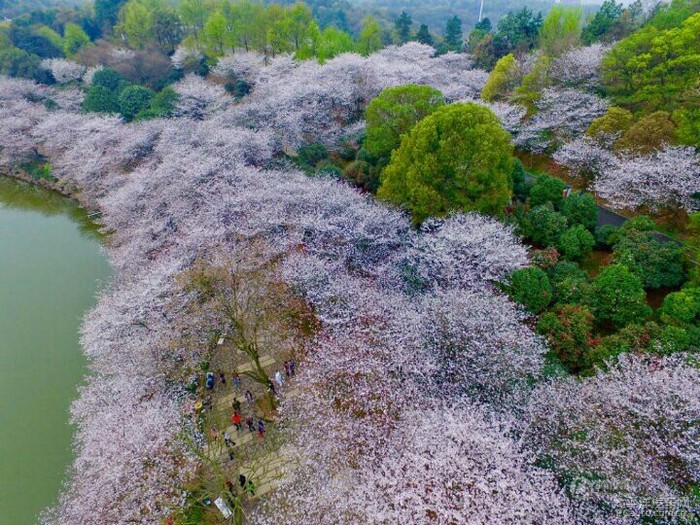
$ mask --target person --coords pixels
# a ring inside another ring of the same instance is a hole
[[[251,390],[247,390],[245,394],[245,396],[248,407],[251,407],[253,403],[254,397],[253,399],[253,394],[249,391]]]
[[[237,389],[239,389],[241,385],[241,379],[239,375],[237,374],[236,374],[233,379],[233,386]]]
[[[276,371],[275,376],[275,380],[281,388],[283,386],[284,382],[284,381],[280,372],[278,371]]]
[[[252,433],[256,432],[255,431],[255,428],[254,421],[253,417],[249,416],[245,419],[248,430]]]
[[[219,372],[220,383],[225,385],[226,383],[225,373],[223,372]]]
[[[260,418],[258,421],[257,431],[258,429],[258,436],[259,438],[263,438],[265,429],[264,423]]]
[[[295,376],[295,362],[292,358],[290,361],[290,370],[291,376]]]
[[[290,365],[288,360],[287,359],[284,363],[285,374],[288,379],[290,376]]]
[[[268,387],[271,392],[275,397],[277,394],[275,387],[272,381],[268,379]]]
[[[229,432],[225,432],[224,437],[225,444],[229,447],[233,447],[237,444],[232,440],[230,433]]]
[[[247,485],[247,489],[251,496],[254,496],[255,494],[255,486],[253,481],[251,480],[249,480]]]
[[[235,398],[232,404],[233,409],[237,412],[241,412],[241,402],[237,399],[239,398]]]
[[[232,416],[232,421],[234,424],[239,433],[242,429],[241,421],[242,421],[241,415],[239,412],[235,412]]]
[[[245,475],[241,474],[239,476],[239,483],[241,487],[241,488],[245,488],[247,483],[247,479]]]
[[[212,441],[216,441],[218,438],[218,430],[215,428],[213,426],[210,430],[210,436]]]

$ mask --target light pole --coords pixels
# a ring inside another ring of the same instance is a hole
[[[481,22],[482,20],[483,10],[484,4],[484,0],[481,0],[480,4],[480,8],[479,13],[478,22]]]

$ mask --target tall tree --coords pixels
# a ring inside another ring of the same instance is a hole
[[[458,52],[462,50],[464,44],[463,39],[462,22],[456,15],[447,21],[445,32],[445,46],[449,52],[450,51]]]
[[[389,164],[382,175],[382,184],[377,195],[381,198],[403,206],[412,212],[414,221],[420,223],[430,216],[442,216],[454,211],[478,211],[484,213],[499,214],[511,198],[510,175],[513,163],[510,136],[502,127],[498,119],[489,109],[474,103],[456,103],[439,108],[433,113],[419,122],[408,135],[404,136],[398,149],[393,153]]]
[[[397,44],[403,44],[411,40],[411,36],[412,18],[406,11],[402,11],[397,19],[395,19],[395,29],[397,37]]]
[[[363,26],[358,39],[358,50],[361,55],[368,56],[382,48],[382,29],[377,20],[372,17],[368,17],[363,20]]]
[[[417,41],[423,44],[433,46],[434,42],[433,38],[426,24],[422,24],[416,36],[416,41]]]

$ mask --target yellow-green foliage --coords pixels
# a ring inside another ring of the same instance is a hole
[[[481,97],[484,101],[489,101],[501,100],[507,97],[513,90],[518,80],[518,69],[514,54],[508,54],[498,60],[495,66],[482,90]]]
[[[620,138],[632,125],[634,121],[632,113],[628,110],[614,106],[612,106],[607,109],[606,113],[592,122],[586,132],[587,135],[603,146],[608,145]]]
[[[391,160],[381,177],[382,184],[378,192],[378,197],[404,207],[413,214],[414,222],[419,223],[431,216],[443,216],[453,211],[477,211],[489,214],[500,214],[511,196],[510,174],[513,166],[512,149],[509,133],[503,129],[498,119],[489,109],[474,103],[458,103],[441,107],[417,124],[409,134],[403,137],[399,148],[392,153]]]

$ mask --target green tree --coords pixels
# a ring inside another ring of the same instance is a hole
[[[676,135],[676,140],[681,144],[698,147],[700,147],[700,109],[687,108],[674,111],[673,115],[673,119],[677,126]]]
[[[176,12],[170,7],[163,5],[159,5],[152,13],[151,31],[154,38],[163,52],[168,53],[172,53],[182,37],[182,31],[180,19]]]
[[[181,20],[184,26],[193,36],[194,40],[198,42],[200,37],[201,32],[207,20],[209,13],[208,6],[204,0],[181,0],[179,6],[179,12]]]
[[[118,91],[122,86],[124,84],[125,80],[119,73],[112,69],[108,68],[104,68],[94,73],[91,84],[93,87],[100,86],[114,92]]]
[[[445,29],[444,45],[448,51],[461,52],[464,45],[464,39],[462,27],[462,21],[456,16],[454,16],[447,21]]]
[[[555,312],[547,312],[542,315],[537,325],[537,332],[547,338],[549,345],[554,351],[566,369],[571,373],[579,373],[590,366],[590,358],[591,344],[595,341],[592,335],[594,315],[584,306],[578,305],[563,305],[556,308]]]
[[[382,49],[382,29],[378,22],[373,17],[368,17],[363,20],[362,28],[358,40],[358,51],[363,56],[368,56],[373,53]]]
[[[115,92],[101,85],[93,85],[87,92],[82,105],[83,110],[90,112],[113,113],[119,113],[119,100]]]
[[[567,221],[565,217],[552,209],[550,204],[537,206],[533,208],[526,214],[521,216],[518,221],[518,228],[520,233],[531,240],[535,244],[545,247],[550,246],[556,246],[560,237],[567,228]]]
[[[682,248],[674,242],[660,242],[651,231],[640,231],[631,229],[624,232],[620,239],[614,246],[613,257],[615,262],[623,265],[640,278],[645,288],[650,289],[657,289],[663,287],[674,287],[680,285],[686,279],[682,259]]]
[[[145,110],[150,106],[151,102],[155,95],[153,91],[144,87],[136,85],[126,87],[122,90],[119,96],[119,111],[126,121],[131,121],[141,112]]]
[[[562,54],[578,44],[580,39],[581,27],[583,13],[581,9],[557,4],[552,7],[542,23],[539,34],[540,46],[545,53],[550,56],[557,56]]]
[[[410,15],[405,11],[401,11],[400,15],[396,18],[394,22],[396,34],[396,42],[399,44],[403,44],[411,40],[411,33],[412,19]]]
[[[509,178],[513,163],[510,136],[502,127],[498,119],[489,109],[474,103],[456,103],[440,108],[417,124],[409,134],[403,138],[399,147],[392,155],[390,163],[382,174],[382,184],[378,193],[379,198],[403,205],[412,213],[415,222],[419,223],[431,215],[441,216],[453,211],[477,211],[490,214],[499,214],[512,197]]]
[[[579,224],[583,226],[591,232],[595,230],[598,220],[599,210],[594,198],[590,193],[575,193],[563,200],[560,207],[562,213],[567,219],[568,224],[573,226]]]
[[[510,297],[515,301],[523,305],[529,311],[534,314],[538,314],[548,306],[552,299],[552,288],[546,273],[541,269],[534,267],[528,267],[516,271],[511,275],[506,289]]]
[[[560,252],[566,259],[573,260],[580,260],[588,256],[591,252],[595,244],[595,240],[592,234],[583,226],[579,224],[569,228],[560,236],[557,247]]]
[[[481,94],[481,98],[486,101],[495,101],[507,99],[517,84],[519,75],[519,71],[516,60],[513,54],[508,54],[498,60],[482,90]]]
[[[120,9],[127,0],[95,0],[94,5],[95,19],[100,28],[108,33],[117,22]]]
[[[132,47],[143,48],[152,37],[153,9],[153,5],[142,0],[128,0],[119,13],[119,20],[118,31],[126,36],[127,40]]]
[[[176,106],[179,96],[172,88],[166,87],[154,96],[151,101],[149,107],[141,111],[136,115],[135,119],[138,120],[154,118],[166,118],[172,116]]]
[[[697,43],[697,36],[700,32],[700,13],[696,13],[672,28],[661,29],[653,21],[638,31],[617,43],[606,56],[603,62],[603,76],[607,90],[616,102],[633,110],[641,110],[648,112],[660,110],[671,111],[685,107],[696,107],[700,101],[700,95],[697,88],[697,71],[700,60],[700,47]]]
[[[34,55],[31,55],[23,50],[11,46],[4,49],[0,49],[0,74],[15,77],[35,79],[39,73],[40,69],[40,59]]]
[[[65,55],[69,57],[73,56],[84,47],[90,44],[90,40],[88,36],[81,27],[73,23],[67,23],[64,29],[63,50]]]
[[[616,150],[633,152],[643,154],[648,154],[663,147],[663,146],[674,142],[676,134],[676,127],[672,120],[669,113],[662,111],[657,111],[641,118],[625,132],[615,144]]]
[[[321,64],[322,63],[342,53],[352,52],[355,46],[352,36],[348,33],[332,26],[328,26],[321,32],[320,39],[316,52],[316,56]]]
[[[443,93],[428,86],[406,85],[397,87],[387,88],[371,101],[365,112],[365,119],[367,123],[364,147],[369,153],[381,159],[388,161],[392,151],[400,145],[401,137],[410,132],[417,123],[445,104]]]
[[[540,98],[543,90],[551,84],[550,72],[551,60],[548,55],[542,54],[536,61],[530,72],[524,75],[521,84],[515,90],[513,99],[527,107],[528,111],[528,116],[534,115],[537,111],[536,103]]]
[[[533,207],[550,203],[556,208],[559,208],[563,200],[563,193],[566,188],[566,184],[560,179],[546,175],[539,175],[530,190],[530,203]]]
[[[624,5],[615,3],[615,0],[605,0],[600,8],[589,22],[583,29],[581,35],[582,44],[589,45],[600,40],[608,41],[608,36],[621,18]]]
[[[541,12],[536,15],[529,8],[525,7],[516,12],[509,12],[499,21],[497,27],[499,36],[504,42],[507,49],[518,53],[526,52],[534,48],[537,44],[539,33],[543,20]]]
[[[434,41],[433,37],[428,28],[427,24],[421,24],[420,28],[416,35],[416,41],[426,45],[432,46],[434,45]]]
[[[700,322],[700,288],[696,287],[688,287],[676,292],[671,293],[665,297],[662,306],[659,311],[660,317],[664,323],[682,326],[682,325],[697,324]]]
[[[596,278],[593,282],[593,292],[592,305],[593,311],[598,321],[610,321],[615,327],[620,328],[633,323],[641,323],[652,312],[647,303],[641,280],[623,265],[619,264],[613,264],[606,267]]]
[[[585,134],[590,137],[603,147],[609,147],[622,136],[634,124],[634,118],[632,114],[629,110],[614,106],[612,106],[607,109],[605,114],[597,118],[591,123]]]

